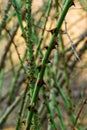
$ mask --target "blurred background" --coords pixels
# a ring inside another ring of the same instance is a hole
[[[85,0],[75,0],[75,6],[72,6],[69,10],[63,23],[61,32],[62,36],[63,47],[60,43],[60,36],[59,35],[57,39],[58,45],[56,50],[57,51],[53,50],[51,55],[49,59],[50,59],[51,63],[51,68],[54,74],[54,75],[58,77],[58,81],[60,85],[64,92],[65,93],[67,93],[65,88],[66,84],[64,77],[64,63],[68,75],[70,90],[71,88],[71,95],[74,108],[74,112],[76,116],[78,112],[82,105],[82,103],[87,97],[87,1]],[[17,96],[20,95],[21,91],[25,89],[25,80],[26,80],[24,72],[22,67],[20,67],[20,58],[22,59],[24,56],[26,50],[26,46],[24,38],[23,38],[21,30],[18,24],[18,20],[15,14],[14,8],[8,0],[4,1],[0,0],[0,117],[2,118],[4,114],[9,107],[9,105],[8,100],[11,89],[15,81],[15,86],[14,95],[12,100],[12,104]],[[32,28],[34,44],[34,54],[36,54],[36,51],[38,44],[39,39],[42,37],[42,43],[40,48],[41,54],[42,55],[38,54],[36,61],[38,67],[41,62],[40,59],[44,56],[47,47],[51,38],[53,29],[55,28],[57,19],[61,11],[61,8],[64,3],[60,1],[58,1],[58,5],[56,5],[56,0],[53,0],[53,1],[50,12],[48,18],[46,17],[46,12],[48,5],[48,1],[46,0],[33,0],[32,3],[32,18],[33,24]],[[0,130],[14,130],[16,125],[18,115],[18,111],[20,107],[21,101],[19,104],[14,107],[16,108],[11,110],[13,111],[9,113],[7,117],[4,124],[0,126]],[[81,130],[87,130],[87,103],[82,109],[81,113],[79,117],[78,121],[81,125],[83,129]],[[59,98],[57,97],[61,105],[61,110],[64,114],[64,122],[68,129],[70,129],[69,124],[69,119],[66,113],[66,110],[60,97]],[[25,11],[24,0],[20,0],[17,2],[21,3],[21,9],[24,13]],[[47,119],[43,119],[43,130],[47,129]],[[43,31],[44,25],[46,18],[47,18],[44,34]],[[26,63],[27,58],[25,58],[24,65],[27,66],[27,61]],[[51,77],[52,76],[50,72],[47,72],[49,77]],[[24,28],[26,25],[24,19],[23,22]],[[74,50],[75,51],[73,51],[71,43],[72,45],[73,43]],[[45,81],[49,81],[49,79],[45,79]],[[43,100],[41,95],[41,97],[40,96],[42,102]],[[60,128],[58,124],[58,129],[60,130]],[[19,72],[18,75],[15,73]],[[15,77],[17,77],[16,81]],[[57,116],[56,119],[54,120],[57,120]],[[23,125],[22,128],[20,129],[23,129]]]

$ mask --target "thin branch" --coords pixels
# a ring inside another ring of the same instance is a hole
[[[12,43],[17,31],[19,26],[18,23],[16,23],[13,28],[15,29],[12,31],[10,39],[9,39],[7,44],[4,50],[3,49],[3,53],[1,57],[0,66],[0,71],[3,67],[4,69],[4,65],[6,57]]]
[[[76,57],[79,61],[81,61],[76,51],[76,50],[73,45],[74,45],[74,44],[67,30],[67,24],[65,20],[65,31],[68,38],[70,42],[72,50],[74,53]]]
[[[72,130],[75,130],[75,127],[81,114],[84,107],[87,103],[87,97],[86,97],[82,104],[76,117],[73,128]]]

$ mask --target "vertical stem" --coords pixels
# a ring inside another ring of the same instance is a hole
[[[8,13],[10,9],[11,5],[11,4],[10,0],[8,0],[8,2],[5,10],[4,13],[0,26],[0,36],[3,29],[4,29],[6,25],[6,21],[8,17]]]
[[[36,52],[36,58],[38,55],[39,51],[43,38],[44,32],[48,18],[51,8],[52,2],[52,0],[48,0],[48,8],[46,14],[46,18],[43,24],[43,28],[40,39],[39,40]]]
[[[27,75],[29,79],[28,78],[30,90],[31,91],[30,94],[30,98],[32,95],[34,84],[34,80],[35,82],[34,77],[34,72],[35,74],[34,70],[35,72],[34,66],[35,64],[34,63],[33,48],[33,41],[31,37],[32,35],[32,23],[31,12],[31,8],[32,4],[31,0],[26,0],[26,40],[27,44],[28,56],[28,68],[27,72],[28,70]]]
[[[30,100],[31,100],[34,88],[35,80],[35,64],[33,52],[33,47],[32,32],[32,21],[31,14],[32,0],[26,0],[26,39],[28,54],[28,64],[27,75],[28,79],[27,79],[29,84],[29,88],[30,88],[28,91],[30,95]],[[36,115],[35,113],[33,116],[33,124],[35,128],[36,126],[34,118],[36,117]],[[27,120],[26,118],[26,122],[27,128],[29,126],[28,121],[29,113],[28,111]]]
[[[57,21],[56,28],[56,30],[52,36],[51,40],[50,41],[49,46],[44,58],[42,63],[42,67],[36,83],[32,97],[31,102],[31,106],[29,114],[27,120],[27,124],[29,125],[26,126],[26,130],[30,130],[31,122],[33,115],[34,111],[34,107],[36,103],[40,89],[42,85],[44,73],[45,71],[46,65],[48,61],[48,59],[52,50],[54,46],[54,41],[59,32],[59,28],[60,29],[64,19],[69,9],[69,8],[72,4],[72,0],[66,0],[66,2],[60,15]]]
[[[3,80],[4,74],[4,70],[2,69],[0,73],[0,99],[2,95],[2,90]]]
[[[62,60],[64,68],[64,75],[66,86],[68,99],[70,104],[70,112],[72,110],[72,106],[71,97],[71,90],[69,86],[69,75],[67,69],[67,62],[65,58],[65,53],[63,41],[61,34],[60,35],[61,46],[62,52],[63,57],[62,55]]]

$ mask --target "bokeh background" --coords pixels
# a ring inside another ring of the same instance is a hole
[[[66,36],[68,35],[63,34],[63,39],[65,50],[67,50],[67,48],[70,48],[70,51],[66,53],[65,58],[66,59],[72,51],[72,55],[68,61],[68,66],[67,68],[69,73],[70,87],[72,92],[71,92],[73,100],[75,106],[75,110],[76,116],[78,112],[83,100],[87,97],[87,11],[86,13],[87,5],[87,1],[85,4],[85,0],[84,0],[84,4],[82,3],[80,4],[78,0],[75,1],[75,6],[72,6],[69,10],[65,19],[67,23],[67,31],[74,44],[78,43],[77,47],[76,45],[76,50],[79,56],[80,53],[80,60],[77,59],[71,48],[70,39]],[[20,63],[17,52],[13,44],[10,45],[9,50],[3,60],[3,55],[5,53],[7,45],[10,39],[9,35],[8,35],[7,31],[8,29],[11,33],[15,27],[15,26],[18,21],[16,16],[14,16],[9,21],[3,29],[0,36],[0,66],[2,62],[2,59],[4,62],[4,64],[0,69],[0,116],[1,118],[7,108],[7,97],[9,93],[11,84],[15,73]],[[32,15],[34,23],[35,25],[40,17],[42,18],[41,19],[38,24],[36,28],[35,27],[34,30],[37,34],[39,38],[40,36],[43,28],[43,24],[45,17],[45,15],[41,16],[43,12],[45,13],[45,12],[47,5],[47,1],[45,0],[33,0],[32,3]],[[60,14],[55,14],[55,0],[52,2],[54,3],[51,10],[50,14],[48,18],[46,26],[44,35],[43,36],[43,41],[41,47],[44,55],[45,51],[44,47],[48,45],[51,35],[47,30],[51,30],[51,29],[55,28],[56,22],[56,21],[55,17]],[[26,49],[26,47],[24,39],[22,36],[21,30],[19,27],[13,41],[15,42],[18,52],[21,58],[22,58]],[[17,119],[18,112],[19,106],[17,106],[10,115],[9,115],[3,128],[0,128],[0,130],[14,130]],[[87,104],[86,104],[83,109],[79,118],[79,123],[80,123],[84,126],[83,130],[87,130]],[[4,16],[4,12],[7,6],[8,2],[8,0],[0,0],[0,23],[1,23]],[[24,89],[25,85],[25,83],[23,79],[23,70],[21,70],[17,83],[21,83],[19,92]],[[60,52],[60,58],[58,68],[59,66],[60,73],[63,71],[63,67],[61,59],[62,59],[61,51]],[[11,8],[8,14],[9,20],[11,15],[14,10],[12,6]],[[63,23],[62,28],[63,32],[65,29],[65,23]],[[44,127],[46,126],[46,122],[44,120],[44,124],[43,129],[47,129]],[[66,118],[65,122],[66,126],[68,124],[68,120]],[[35,38],[34,36],[35,42],[39,40],[38,39],[35,35]],[[61,50],[61,45],[59,44],[58,46]],[[53,59],[53,53],[50,58]],[[40,63],[39,59],[38,61],[37,59],[37,63]],[[36,50],[36,46],[35,45],[34,50]],[[25,22],[23,22],[23,23],[25,27]],[[3,73],[1,70],[4,70]],[[64,116],[68,118],[66,115]],[[80,42],[77,41],[81,40],[80,41]],[[26,61],[25,64],[26,66]],[[23,80],[22,82],[20,81]]]

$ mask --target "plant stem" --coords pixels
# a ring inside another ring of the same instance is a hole
[[[69,9],[69,8],[72,4],[72,0],[66,0],[66,2],[60,15],[58,19],[56,27],[56,31],[54,32],[50,41],[48,49],[43,60],[42,67],[40,73],[38,77],[38,79],[35,86],[33,94],[31,101],[31,106],[34,106],[30,108],[29,117],[28,115],[27,124],[29,125],[26,126],[26,130],[30,130],[31,122],[34,112],[34,107],[36,103],[38,96],[39,91],[42,85],[44,73],[45,71],[46,65],[48,61],[48,59],[52,50],[54,46],[54,41],[59,32],[59,28],[60,29],[64,19]]]
[[[32,1],[30,0],[26,0],[26,31],[25,29],[26,35],[26,41],[28,53],[28,65],[27,74],[28,80],[27,78],[30,89],[28,89],[28,91],[30,95],[30,100],[31,100],[34,88],[35,80],[35,67],[36,69],[35,62],[33,52],[33,48],[34,44],[33,46],[32,33],[32,20],[31,13]],[[28,127],[28,123],[29,111],[27,116],[26,123]],[[34,121],[33,123],[35,129],[37,127],[34,125],[36,125]],[[34,114],[33,119],[33,121],[35,116],[36,117]]]
[[[0,126],[4,123],[9,115],[15,108],[19,103],[20,102],[24,92],[23,90],[20,95],[21,96],[18,96],[12,104],[12,105],[8,107],[6,111],[0,119]]]
[[[43,24],[43,28],[40,39],[39,40],[36,52],[36,58],[38,55],[38,53],[43,39],[44,32],[48,18],[51,8],[52,2],[52,0],[48,0],[48,8],[46,14],[46,18]]]

